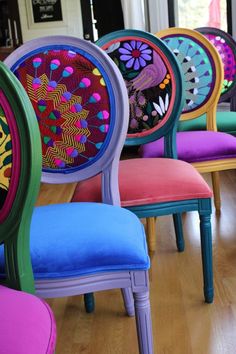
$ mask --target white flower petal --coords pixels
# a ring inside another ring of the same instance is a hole
[[[159,96],[159,104],[163,113],[165,113],[165,109],[164,102],[161,96]]]
[[[165,97],[165,111],[167,111],[169,106],[169,97],[168,92]]]
[[[117,49],[119,48],[120,44],[120,42],[116,42],[118,43],[115,43],[110,46],[106,50],[107,53],[111,53]]]
[[[161,109],[157,103],[153,102],[153,104],[155,109],[159,114],[160,115],[162,116],[163,114]]]

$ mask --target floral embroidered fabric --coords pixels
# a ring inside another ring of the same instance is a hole
[[[218,35],[210,34],[204,34],[205,37],[215,46],[219,53],[221,57],[224,67],[224,80],[222,89],[222,93],[225,93],[229,91],[234,83],[234,82],[236,78],[236,60],[235,55],[231,47],[230,47],[225,39]]]
[[[12,166],[12,144],[10,132],[5,115],[5,114],[1,106],[0,107],[0,210],[1,210],[5,202],[9,188]]]
[[[25,59],[17,64],[14,72],[25,88],[33,105],[39,125],[41,134],[43,155],[43,170],[58,170],[71,171],[82,167],[89,164],[91,159],[98,158],[106,147],[109,140],[109,130],[112,129],[111,118],[111,111],[106,80],[96,62],[93,62],[93,58],[85,53],[80,53],[79,50],[51,49],[45,50],[41,50],[27,55]]]
[[[185,80],[185,104],[183,110],[185,112],[193,111],[199,108],[207,102],[212,92],[214,85],[214,76],[215,68],[213,63],[210,59],[210,53],[201,45],[195,40],[187,36],[172,35],[167,37],[162,38],[176,56],[182,67]]]
[[[126,83],[129,97],[130,109],[130,116],[128,134],[133,134],[140,133],[153,128],[157,128],[160,123],[164,123],[168,118],[168,111],[170,104],[172,89],[171,76],[167,68],[163,59],[157,51],[153,44],[146,40],[138,39],[119,38],[118,40],[106,43],[103,47],[119,68]]]

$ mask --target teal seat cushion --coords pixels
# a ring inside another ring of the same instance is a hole
[[[35,280],[36,279],[72,277],[103,272],[130,270],[143,270],[149,268],[149,260],[146,243],[146,238],[143,226],[138,218],[134,214],[127,210],[119,207],[98,203],[70,203],[66,204],[50,205],[35,208],[32,219],[31,228],[31,257]],[[3,275],[3,251],[1,248],[0,257],[0,271]]]
[[[217,121],[217,125],[218,131],[223,132],[230,133],[228,134],[236,135],[236,112],[227,111],[221,112],[222,111],[218,112],[217,113],[216,119]],[[178,124],[178,131],[186,131],[205,130],[206,128],[206,116],[205,114],[195,119],[194,119],[186,121],[180,121]]]

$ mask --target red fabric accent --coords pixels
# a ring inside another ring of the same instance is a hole
[[[194,167],[185,162],[178,160],[159,158],[144,158],[142,159],[134,159],[124,160],[120,162],[119,171],[119,185],[121,197],[121,205],[124,207],[139,205],[149,205],[147,204],[202,198],[208,198],[213,195],[208,185]],[[71,202],[82,202],[86,201],[93,202],[101,202],[101,177],[100,175],[81,182],[77,185]]]
[[[53,314],[48,305],[42,300],[32,295],[0,286],[0,312],[1,316],[0,327],[0,353],[5,354],[53,354],[55,350],[56,336],[56,328]]]

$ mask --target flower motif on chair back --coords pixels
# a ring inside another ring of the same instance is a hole
[[[183,107],[183,112],[189,112],[198,109],[206,103],[211,95],[214,84],[215,68],[214,63],[209,60],[209,55],[206,53],[208,48],[204,48],[202,44],[199,44],[186,35],[169,35],[162,38],[166,44],[170,47],[180,63],[184,73],[186,89],[185,90],[186,99],[184,109]]]
[[[150,35],[145,35],[130,29],[130,36],[120,30],[103,38],[97,42],[109,55],[117,65],[125,81],[129,96],[130,110],[130,114],[128,134],[128,138],[144,137],[160,129],[167,122],[174,104],[175,94],[175,82],[172,68],[168,64],[164,53],[155,43]]]

